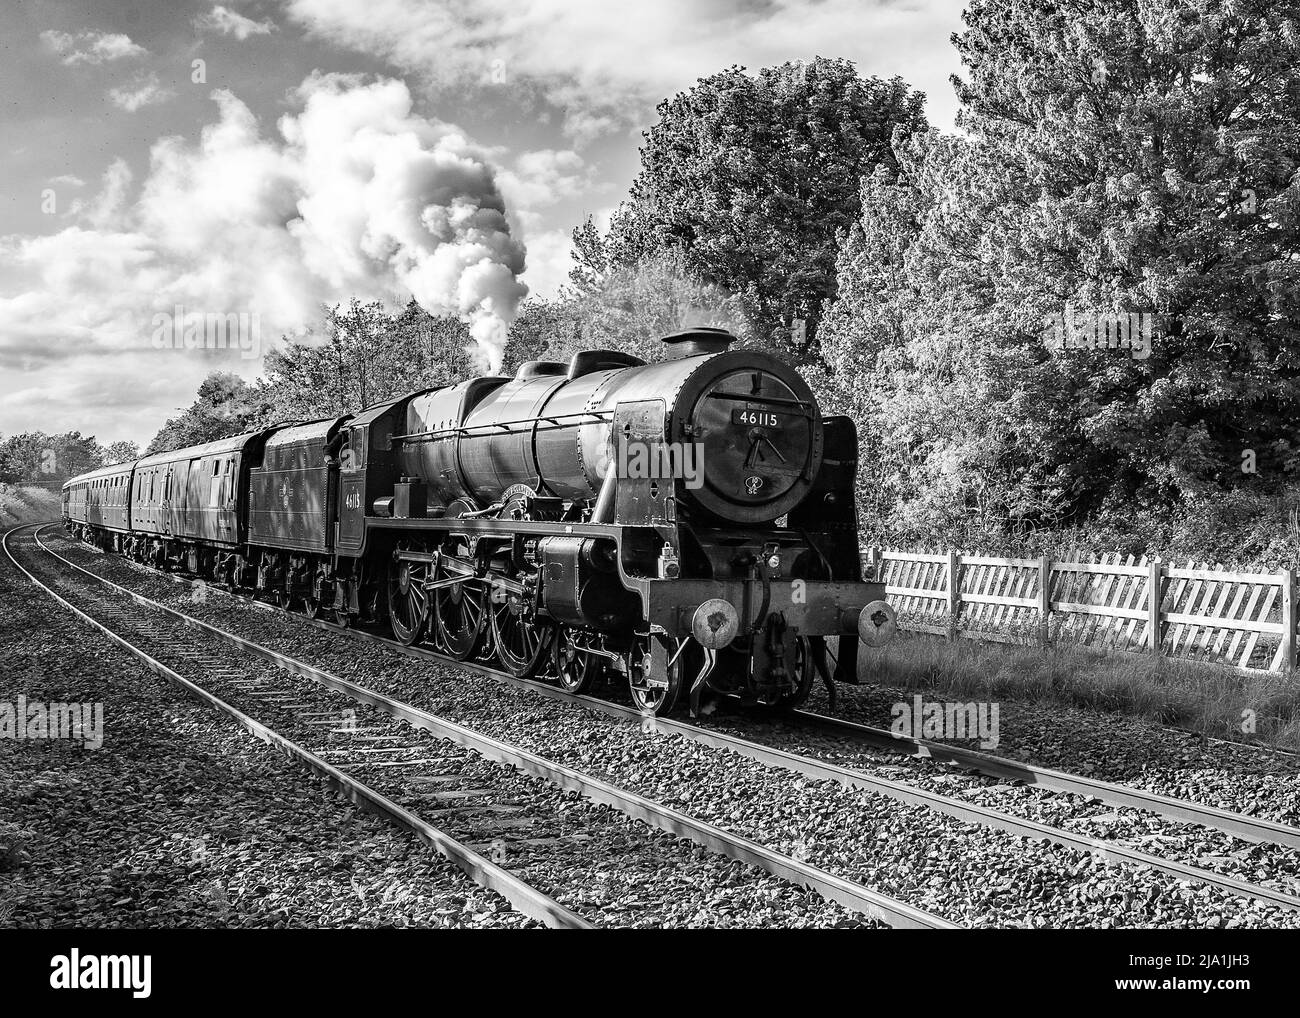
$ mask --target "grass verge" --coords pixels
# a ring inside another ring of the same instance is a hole
[[[980,642],[966,639],[952,641],[924,635],[903,633],[882,650],[862,649],[858,666],[861,680],[914,692],[937,691],[965,700],[1013,700],[1064,705],[1133,716],[1217,738],[1271,745],[1300,752],[1300,673],[1241,673],[1225,667],[1127,652],[1107,652],[1070,645],[1046,648]]]

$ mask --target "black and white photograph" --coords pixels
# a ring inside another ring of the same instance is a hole
[[[1300,897],[1300,2],[1237,0],[2,0],[0,36],[0,980],[19,995],[64,1008],[245,1003],[339,1003],[365,988],[424,996],[432,979],[488,1007],[566,985],[752,991],[786,981],[906,983],[912,1003],[979,985],[981,1000],[1238,1006],[1291,985]],[[560,930],[611,931],[576,949]]]

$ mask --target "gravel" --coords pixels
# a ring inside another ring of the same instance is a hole
[[[509,768],[492,763],[314,683],[241,655],[195,631],[154,615],[149,625],[130,637],[143,649],[288,738],[315,751],[599,925],[723,927],[873,927],[881,924],[824,900],[815,893],[628,819],[622,814]],[[112,596],[104,589],[71,578],[72,589],[59,592],[96,616],[95,602]],[[234,678],[200,667],[184,653],[197,650],[201,661],[235,660],[240,665]],[[356,766],[364,758],[423,762],[414,767]],[[265,686],[251,689],[247,684],[261,680]]]
[[[98,750],[67,739],[0,739],[0,928],[515,927],[534,925],[407,834],[353,807],[278,753],[142,667],[134,658],[96,635],[19,577],[6,558],[0,563],[0,702],[103,703],[104,741]]]
[[[1000,703],[1000,739],[996,755],[1197,802],[1300,827],[1300,757],[1270,752],[1265,748],[1210,741],[1127,716],[1056,705],[1009,701]],[[837,716],[888,729],[893,703],[910,702],[915,692],[876,686],[840,687]],[[813,700],[810,710],[824,709],[824,701]],[[926,701],[951,698],[927,692]]]
[[[593,773],[923,907],[972,925],[1219,927],[1300,925],[1298,914],[1124,864],[1108,863],[1103,855],[1035,843],[833,783],[811,781],[655,731],[653,724],[630,726],[447,666],[437,666],[267,613],[213,591],[199,604],[169,581],[145,575],[128,564],[79,551],[80,557],[120,582],[219,625],[491,735],[526,746],[550,758]],[[1033,818],[1059,825],[1091,823],[1098,837],[1136,832],[1133,819],[1095,803],[1080,804],[1031,790],[1015,790],[1039,812]],[[1289,880],[1295,872],[1294,853],[1261,845],[1259,860],[1230,854],[1257,849],[1204,831],[1206,852],[1225,851],[1223,866],[1254,879]],[[1007,812],[1006,789],[931,765],[917,767],[902,766],[907,778],[951,794],[965,784]],[[898,757],[857,753],[857,766],[893,769],[900,778]],[[1168,837],[1165,822],[1144,817],[1153,838]]]

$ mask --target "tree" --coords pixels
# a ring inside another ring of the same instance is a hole
[[[105,451],[104,460],[105,465],[130,462],[141,457],[137,443],[125,440],[120,440],[109,445]]]
[[[569,346],[555,359],[565,359],[581,349],[611,349],[631,354],[648,361],[663,360],[662,336],[688,328],[702,326],[727,328],[743,343],[752,342],[755,338],[744,301],[720,287],[703,281],[691,272],[684,252],[670,250],[645,254],[636,262],[612,266],[598,283],[578,294],[573,305],[576,324]]]
[[[792,352],[799,352],[798,323],[803,322],[803,340],[814,346],[822,301],[835,295],[836,237],[860,214],[859,180],[879,165],[894,166],[891,140],[925,127],[923,94],[910,90],[901,79],[861,78],[850,61],[819,58],[763,69],[751,76],[738,66],[699,81],[692,89],[658,105],[659,121],[645,134],[640,171],[603,244],[589,222],[575,232],[576,284],[589,285],[615,267],[630,267],[654,252],[682,251],[686,271],[742,300],[759,338]]]
[[[606,349],[632,354],[646,361],[663,360],[662,336],[691,327],[712,326],[729,329],[742,343],[754,341],[743,300],[690,274],[684,253],[671,250],[646,254],[634,263],[612,265],[601,276],[588,279],[579,287],[565,289],[556,301],[527,301],[511,329],[505,362],[514,369],[527,360],[542,359],[564,362],[583,350]]]
[[[214,372],[201,384],[195,402],[179,417],[167,421],[146,452],[168,451],[281,424],[337,417],[413,391],[454,383],[474,374],[468,350],[473,341],[468,328],[460,319],[430,316],[413,301],[399,314],[389,314],[381,304],[351,301],[347,307],[323,308],[320,336],[288,340],[265,356],[265,376],[252,385],[234,374]]]
[[[168,419],[146,448],[146,455],[175,450],[241,434],[263,426],[273,410],[262,397],[262,392],[234,373],[212,371],[200,385],[195,401],[179,417]]]
[[[822,338],[838,379],[871,376],[871,385],[838,396],[859,403],[893,502],[883,509],[897,525],[968,518],[998,527],[1036,526],[1134,510],[1135,504],[1171,504],[1253,481],[1239,472],[1243,447],[1256,448],[1261,469],[1277,480],[1296,467],[1297,335],[1300,115],[1295,4],[1159,0],[974,0],[965,14],[968,29],[955,40],[969,77],[958,81],[960,139],[919,133],[896,144],[897,172],[876,173],[865,185],[859,224],[843,235],[839,255],[841,298],[828,312]],[[1131,327],[1132,314],[1157,327],[1149,350],[1070,347],[1092,338],[1091,324]]]
[[[431,316],[412,301],[398,315],[390,315],[379,302],[364,304],[354,299],[345,310],[339,306],[323,310],[322,338],[292,342],[267,354],[261,396],[279,419],[309,420],[345,414],[416,390],[450,384],[475,374],[467,348],[474,344],[467,325],[455,318]]]
[[[571,355],[573,350],[581,348],[581,325],[577,296],[570,290],[565,290],[554,300],[530,299],[522,304],[508,334],[502,370],[513,372],[522,364],[531,360],[559,360]]]
[[[0,444],[0,480],[9,483],[36,482],[54,483],[97,468],[103,464],[104,451],[92,436],[84,438],[78,431],[52,435],[41,432],[26,432],[9,438]]]

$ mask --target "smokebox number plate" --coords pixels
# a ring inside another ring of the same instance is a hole
[[[748,426],[757,426],[778,429],[783,428],[785,421],[784,415],[768,411],[737,408],[732,410],[731,420],[733,424]]]

